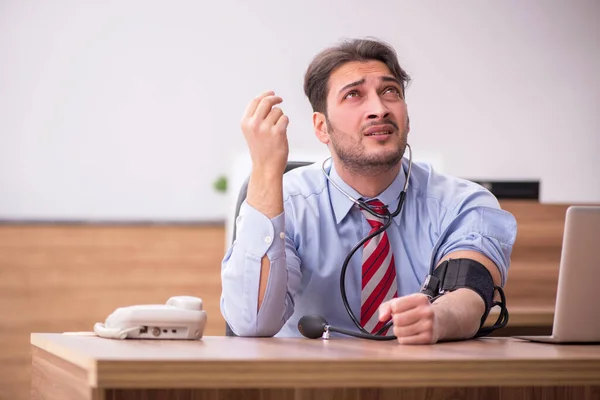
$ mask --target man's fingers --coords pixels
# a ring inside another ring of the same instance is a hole
[[[413,294],[394,299],[392,301],[391,306],[392,310],[391,311],[395,314],[404,312],[422,305],[426,305],[429,301],[427,297],[424,294],[418,293]]]
[[[399,338],[406,338],[418,335],[424,332],[431,332],[433,328],[433,321],[429,320],[420,320],[413,324],[406,326],[398,326],[394,325],[393,331],[395,336]]]
[[[285,132],[289,123],[289,118],[285,115],[282,114],[275,125],[275,129],[276,128],[278,132]]]
[[[391,302],[394,300],[390,300],[385,302],[380,305],[379,310],[379,321],[383,322],[389,320],[391,316],[392,311],[391,308]]]
[[[275,95],[273,91],[268,91],[251,100],[246,109],[241,122],[241,129],[248,145],[252,162],[253,170],[259,171],[272,171],[270,177],[273,173],[282,175],[285,170],[289,152],[288,143],[286,132],[288,121],[282,110],[275,106],[283,101],[281,97]]]
[[[254,114],[254,118],[260,121],[264,120],[271,111],[272,107],[280,103],[284,100],[281,97],[273,95],[269,95],[261,99],[256,110]]]
[[[273,107],[265,119],[265,123],[266,122],[270,125],[275,125],[279,119],[283,114],[283,111],[278,107]]]
[[[395,326],[408,326],[414,324],[423,319],[423,313],[421,309],[417,307],[401,313],[393,314],[392,318]]]
[[[411,336],[407,337],[398,337],[397,339],[400,344],[407,345],[424,345],[433,343],[433,332],[429,331],[425,331],[427,332],[422,332],[416,335]]]
[[[243,118],[249,118],[253,116],[256,111],[257,108],[262,99],[268,96],[273,95],[274,95],[274,91],[270,90],[263,93],[253,99],[248,105],[244,113]]]

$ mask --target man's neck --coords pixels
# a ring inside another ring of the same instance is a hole
[[[390,186],[398,174],[401,167],[401,162],[389,169],[377,171],[372,171],[368,174],[361,174],[345,168],[343,164],[339,162],[335,162],[335,167],[338,174],[343,181],[354,189],[362,196],[368,198],[372,198],[377,196],[383,192],[386,188]]]

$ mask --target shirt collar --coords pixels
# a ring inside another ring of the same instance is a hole
[[[404,163],[402,163],[400,171],[392,183],[382,192],[375,197],[387,206],[391,214],[397,209],[400,192],[402,191],[406,180]],[[355,204],[355,203],[328,181],[330,197],[332,206],[336,219],[337,225],[341,222]],[[329,179],[333,182],[349,195],[356,199],[362,198],[361,194],[344,182],[337,172],[333,164],[330,160],[329,175]],[[393,219],[398,225],[400,218],[400,214]],[[371,198],[364,198],[364,200],[371,200]]]

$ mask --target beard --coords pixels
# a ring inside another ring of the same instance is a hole
[[[350,135],[340,131],[341,135],[335,129],[327,117],[326,122],[333,149],[344,167],[355,174],[373,176],[389,171],[398,165],[401,161],[404,155],[407,144],[407,130],[399,134],[398,124],[388,119],[381,120],[361,127],[361,133],[372,125],[388,124],[394,127],[395,131],[391,135],[399,135],[399,141],[396,146],[380,150],[370,154],[360,142],[353,139],[356,135]],[[341,134],[347,136],[346,140],[342,139]]]

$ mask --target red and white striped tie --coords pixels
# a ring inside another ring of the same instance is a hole
[[[378,317],[378,308],[384,302],[397,296],[396,272],[394,259],[387,233],[385,231],[366,242],[363,249],[362,278],[361,303],[361,324],[367,331],[374,333],[381,329],[385,322],[379,322]],[[371,227],[370,234],[383,226],[383,220],[375,217],[363,209],[362,211]],[[385,207],[379,200],[375,199],[368,202],[372,209],[383,214]]]

